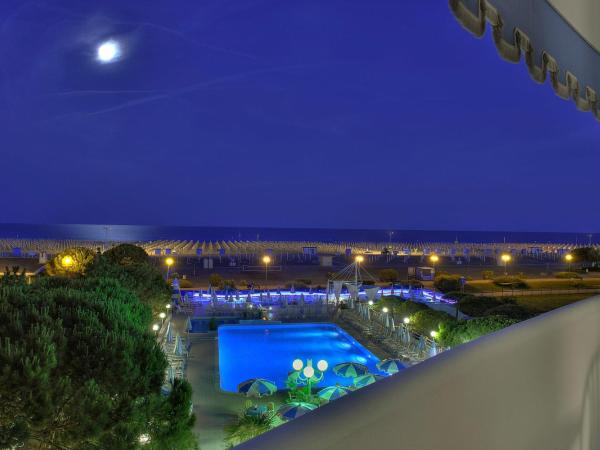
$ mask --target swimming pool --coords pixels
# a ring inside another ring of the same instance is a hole
[[[366,365],[374,374],[380,374],[376,366],[379,359],[339,327],[333,324],[281,324],[277,325],[222,325],[218,330],[220,386],[224,391],[237,392],[238,384],[251,378],[265,378],[276,383],[279,389],[285,388],[285,381],[292,368],[293,360],[299,358],[303,360],[312,359],[315,367],[318,360],[324,359],[328,362],[329,368],[319,386],[328,386],[336,384],[351,385],[352,379],[340,377],[334,374],[332,369],[337,364],[344,362],[356,362]]]

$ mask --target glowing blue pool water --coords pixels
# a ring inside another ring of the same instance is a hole
[[[220,386],[224,391],[237,392],[238,384],[251,378],[265,378],[276,383],[279,388],[285,388],[285,381],[292,368],[293,360],[299,358],[303,360],[312,359],[314,368],[321,359],[327,360],[329,366],[324,379],[318,386],[328,386],[336,384],[351,385],[352,379],[340,377],[334,374],[332,368],[337,364],[345,362],[356,362],[366,365],[374,374],[381,374],[375,365],[380,360],[339,327],[333,324],[281,324],[277,325],[222,325],[218,330]]]

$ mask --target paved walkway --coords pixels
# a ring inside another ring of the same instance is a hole
[[[508,289],[502,291],[498,291],[473,293],[470,295],[479,296],[500,297],[529,296],[552,295],[579,294],[589,294],[590,297],[596,294],[600,293],[600,289],[527,289]]]

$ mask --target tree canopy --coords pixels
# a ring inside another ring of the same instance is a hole
[[[66,276],[80,275],[84,273],[89,265],[94,261],[95,256],[95,252],[85,247],[73,247],[59,253],[46,264],[46,271],[49,275]]]
[[[115,278],[86,273],[86,277],[44,277],[30,285],[22,284],[0,285],[0,439],[0,448],[24,446],[51,449],[134,449],[140,447],[139,437],[146,434],[150,440],[143,448],[160,449],[191,449],[197,447],[190,429],[195,417],[191,413],[191,389],[187,382],[177,382],[168,397],[160,394],[167,362],[150,329],[152,316],[150,308],[139,301],[138,296]]]
[[[128,266],[136,264],[145,264],[149,263],[149,259],[148,255],[144,249],[138,246],[131,244],[120,244],[106,251],[103,255],[115,264],[122,266]]]

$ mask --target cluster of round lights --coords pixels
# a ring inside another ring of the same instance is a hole
[[[306,378],[310,378],[315,375],[315,371],[312,365],[306,364],[308,365],[304,366],[304,362],[300,359],[293,360],[292,367],[297,371],[302,371],[302,373]],[[323,360],[319,360],[317,364],[317,368],[319,371],[324,372],[328,369],[328,365],[327,361]]]

